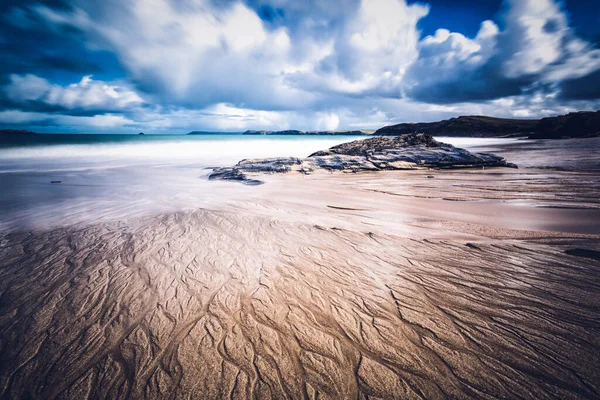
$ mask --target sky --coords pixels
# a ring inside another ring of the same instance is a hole
[[[27,129],[39,132],[182,133],[194,130],[225,131],[297,129],[318,130],[373,129],[400,122],[432,121],[463,115],[484,115],[513,118],[538,118],[600,108],[600,3],[588,0],[422,0],[60,0],[3,0],[0,4],[0,128]]]

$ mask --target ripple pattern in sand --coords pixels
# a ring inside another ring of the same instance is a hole
[[[395,236],[278,221],[270,218],[222,212],[195,211],[125,222],[39,232],[5,234],[0,240],[0,396],[4,398],[318,398],[322,399],[347,398],[600,398],[600,261],[564,254],[571,242],[517,241],[506,240],[467,244],[459,241],[406,239]]]

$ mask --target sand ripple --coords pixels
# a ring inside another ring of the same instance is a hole
[[[411,239],[385,234],[310,225],[234,212],[196,211],[85,227],[56,229],[50,231],[6,234],[0,238],[0,396],[4,398],[322,398],[536,398],[600,398],[600,260],[564,254],[564,250],[577,247],[598,250],[596,239],[544,239],[467,242],[456,240]]]

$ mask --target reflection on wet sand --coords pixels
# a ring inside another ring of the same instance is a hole
[[[600,240],[598,205],[598,171],[569,171],[525,168],[520,170],[405,172],[348,175],[270,176],[266,184],[207,208],[36,230],[4,232],[0,240],[0,398],[92,398],[185,398],[595,398],[600,396]]]

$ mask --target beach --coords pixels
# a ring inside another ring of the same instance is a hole
[[[106,204],[94,211],[89,199],[61,197],[51,212],[41,207],[10,207],[0,239],[0,398],[308,398],[312,399],[369,398],[509,398],[572,399],[600,397],[600,174],[598,139],[488,142],[485,148],[520,166],[511,168],[266,175],[262,186],[207,181],[206,165],[186,164],[184,178],[164,176],[162,180],[200,188],[202,193],[161,191],[151,198],[134,191],[123,198],[108,195]],[[69,184],[70,171],[60,179]]]

